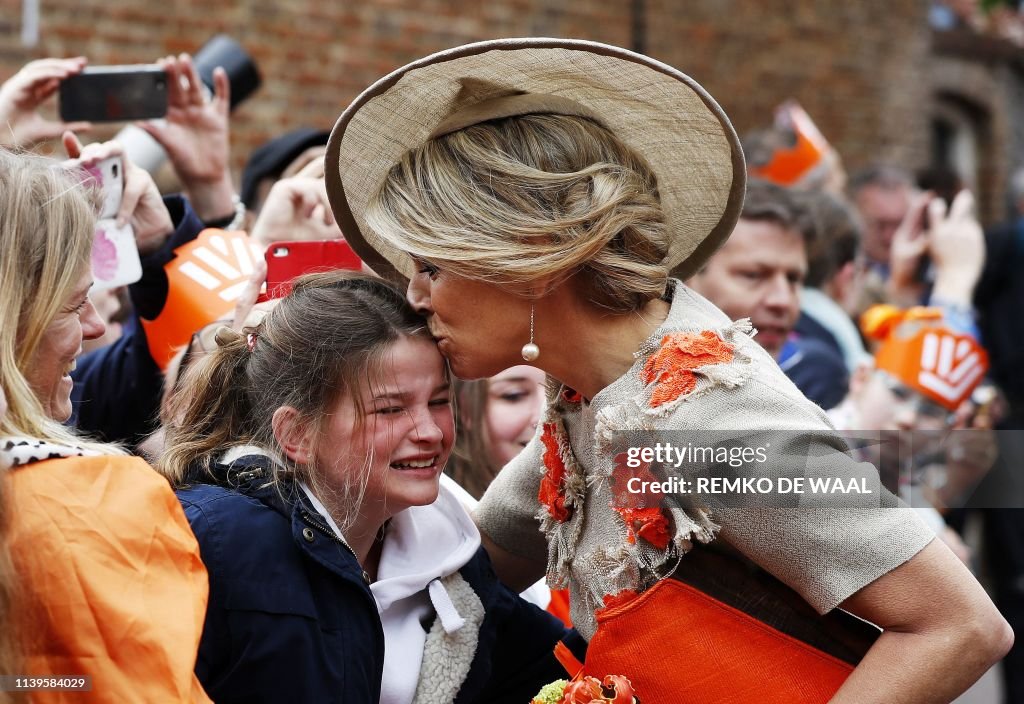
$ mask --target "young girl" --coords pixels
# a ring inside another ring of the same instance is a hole
[[[541,685],[563,674],[551,651],[565,631],[544,613],[520,600],[496,581],[473,523],[440,478],[453,442],[454,425],[446,367],[422,322],[395,288],[379,279],[336,273],[307,276],[261,323],[243,336],[226,328],[217,335],[218,349],[186,373],[161,466],[176,487],[210,573],[211,598],[197,665],[197,675],[215,701],[473,702],[526,701]]]
[[[460,421],[452,456],[445,472],[478,501],[499,471],[525,448],[535,433],[544,406],[545,375],[541,370],[525,365],[518,365],[504,370],[489,378],[470,381],[455,380],[454,389]]]

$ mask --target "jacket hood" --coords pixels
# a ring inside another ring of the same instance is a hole
[[[370,588],[382,612],[395,602],[425,590],[432,581],[446,577],[462,568],[474,555],[480,546],[480,533],[451,488],[453,480],[442,474],[438,499],[431,505],[412,507],[401,512],[392,518],[388,526],[375,582]]]

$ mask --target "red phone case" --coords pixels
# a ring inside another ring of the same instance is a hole
[[[265,259],[267,263],[267,282],[265,299],[285,297],[290,292],[292,280],[304,274],[342,269],[359,270],[363,262],[343,239],[317,241],[288,241],[272,243],[265,252]]]

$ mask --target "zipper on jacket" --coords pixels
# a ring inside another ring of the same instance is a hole
[[[315,520],[306,510],[301,510],[300,515],[304,522],[319,530],[319,531],[343,546],[350,552],[355,560],[357,565],[359,565],[358,557],[352,548],[332,530],[328,527]],[[367,585],[372,584],[368,573],[359,566],[364,581]]]

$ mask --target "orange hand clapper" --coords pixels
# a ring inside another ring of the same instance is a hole
[[[907,386],[951,411],[955,411],[980,383],[989,367],[988,353],[972,336],[952,330],[944,324],[942,310],[935,308],[914,307],[904,312],[891,305],[877,305],[867,310],[861,317],[862,329],[867,337],[881,341],[875,356],[875,367],[889,373]]]
[[[176,257],[165,266],[169,287],[167,300],[159,316],[153,321],[142,321],[151,355],[161,369],[165,369],[178,350],[186,345],[196,330],[230,313],[262,254],[244,232],[206,229],[194,240],[175,250]]]

